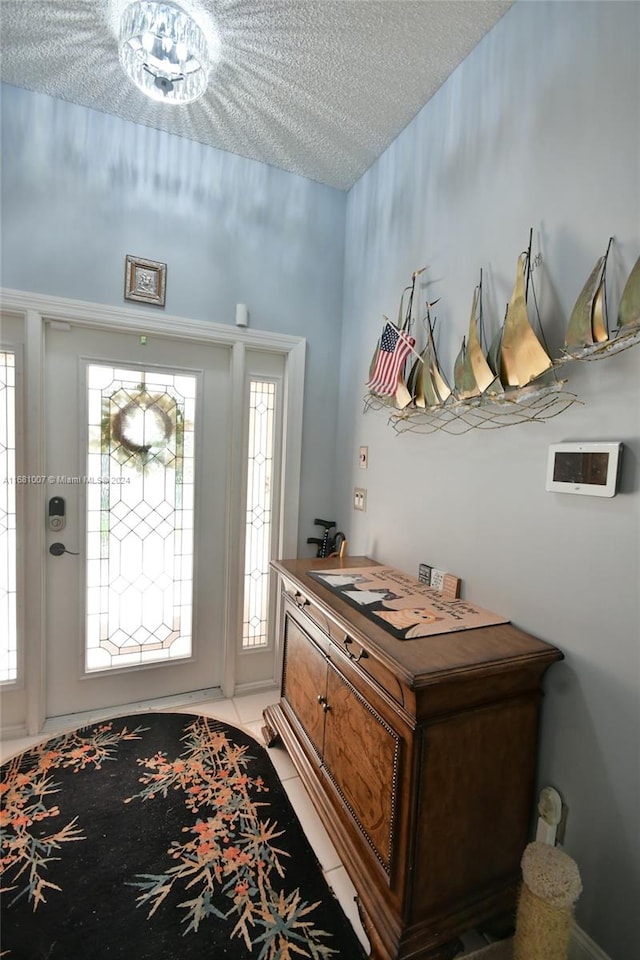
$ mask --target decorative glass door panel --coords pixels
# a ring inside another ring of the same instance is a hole
[[[248,650],[266,647],[268,642],[267,632],[269,609],[269,563],[272,557],[272,522],[275,438],[276,383],[252,378],[249,385],[249,427],[247,469],[247,487],[245,533],[245,563],[242,638],[242,650]]]
[[[0,596],[0,683],[10,683],[18,680],[16,582],[17,567],[16,556],[16,488],[17,484],[16,469],[15,406],[15,354],[11,351],[0,351]]]
[[[163,373],[142,369],[122,369],[111,365],[89,364],[87,370],[88,447],[87,462],[86,646],[85,669],[91,672],[187,658],[192,654],[193,557],[196,393],[199,379],[194,375]]]
[[[25,729],[28,711],[25,659],[26,617],[34,608],[28,603],[25,542],[27,529],[26,510],[28,498],[36,498],[42,478],[28,475],[26,462],[24,364],[25,325],[22,317],[0,312],[0,723],[5,736],[17,735]]]
[[[60,497],[65,505],[64,527],[47,533],[46,590],[47,597],[46,714],[51,717],[162,698],[221,686],[227,628],[227,544],[231,407],[230,350],[225,346],[103,330],[46,328],[46,366],[47,498]],[[57,542],[66,552],[49,550]]]

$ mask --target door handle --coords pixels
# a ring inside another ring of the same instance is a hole
[[[65,553],[72,555],[78,556],[80,553],[67,550],[64,544],[57,542],[50,545],[49,550],[50,554],[57,557],[62,555]]]

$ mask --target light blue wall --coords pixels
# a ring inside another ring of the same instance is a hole
[[[545,262],[539,273],[545,331],[556,348],[577,292],[612,232],[617,238],[613,268],[613,300],[640,250],[639,5],[634,3],[519,3],[499,23],[348,196],[292,175],[85,109],[6,87],[2,88],[2,285],[121,306],[124,256],[130,253],[168,262],[167,313],[231,324],[236,301],[249,303],[252,327],[308,337],[301,531],[303,543],[315,516],[334,512],[350,540],[350,552],[364,552],[412,573],[420,561],[435,561],[462,576],[465,595],[562,648],[567,660],[552,667],[546,683],[540,781],[557,785],[570,805],[566,846],[581,868],[585,888],[577,909],[579,924],[616,960],[640,955],[637,898],[640,881],[640,660],[639,561],[640,525],[640,347],[602,363],[570,367],[570,385],[585,402],[550,422],[458,437],[394,435],[383,416],[362,413],[364,382],[383,313],[394,317],[400,291],[414,269],[428,263],[444,367],[450,369],[468,320],[472,289],[484,268],[488,311],[496,325],[511,291],[517,254],[525,247],[530,225]],[[548,494],[543,489],[548,443],[568,439],[619,439],[625,442],[622,494],[610,501]],[[350,495],[354,485],[368,487],[367,513],[353,514]],[[369,444],[370,466],[366,474],[357,469],[357,445]],[[344,264],[343,344],[339,347]]]
[[[124,261],[127,254],[167,262],[166,310],[148,306],[147,311],[234,325],[236,302],[248,303],[252,328],[306,337],[307,345],[300,536],[316,535],[313,518],[330,514],[334,503],[334,463],[339,367],[336,346],[340,337],[346,194],[269,166],[59,100],[2,85],[2,183],[1,285],[11,288],[123,307]]]
[[[550,345],[557,355],[572,304],[611,234],[615,234],[610,293],[615,309],[623,281],[640,253],[640,3],[516,3],[352,190],[348,199],[339,438],[340,474],[339,512],[347,516],[354,484],[368,488],[367,513],[349,513],[350,552],[365,553],[415,574],[420,561],[436,563],[462,577],[464,595],[561,648],[567,657],[547,674],[539,781],[557,786],[569,804],[566,847],[581,869],[585,888],[576,911],[580,925],[615,960],[640,956],[640,612],[640,346],[605,361],[564,368],[582,402],[549,422],[457,436],[394,434],[384,413],[363,412],[364,383],[384,313],[395,318],[399,294],[415,269],[429,263],[421,298],[441,299],[434,309],[442,365],[449,374],[468,324],[473,288],[484,269],[486,318],[490,335],[499,325],[512,290],[517,258],[534,228],[534,251],[544,258],[536,273],[538,299]],[[625,445],[621,494],[611,500],[546,493],[544,487],[548,445],[562,440],[622,440]],[[366,474],[356,466],[359,444],[368,444],[370,466]]]

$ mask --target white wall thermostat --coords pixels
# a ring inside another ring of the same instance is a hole
[[[613,497],[617,491],[623,443],[618,442],[577,442],[550,444],[547,465],[546,490],[555,492],[605,497]]]

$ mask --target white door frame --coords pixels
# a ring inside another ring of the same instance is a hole
[[[281,511],[278,552],[280,556],[295,556],[297,552],[304,379],[306,341],[302,338],[169,315],[152,315],[140,309],[117,307],[0,288],[0,305],[3,312],[23,317],[25,326],[25,420],[28,425],[25,436],[25,473],[34,477],[43,476],[45,471],[44,405],[46,401],[43,382],[45,357],[44,332],[46,323],[58,323],[117,332],[128,332],[232,347],[231,371],[232,411],[230,438],[241,435],[245,360],[245,349],[249,348],[283,355],[285,359],[285,379],[283,429],[284,454],[281,481]],[[47,491],[44,483],[26,486],[25,507],[27,536],[26,551],[26,580],[30,591],[25,620],[24,680],[25,712],[24,730],[11,730],[13,735],[40,733],[45,720],[46,616],[45,574],[46,552],[45,512]],[[230,478],[227,511],[227,544],[228,572],[226,590],[227,645],[222,683],[223,694],[228,697],[235,692],[236,643],[240,633],[239,612],[239,545],[242,539],[244,512],[239,504],[233,502],[233,490],[238,491],[243,467],[240,445],[230,442],[229,459]],[[277,664],[279,652],[276,648],[273,655]]]

